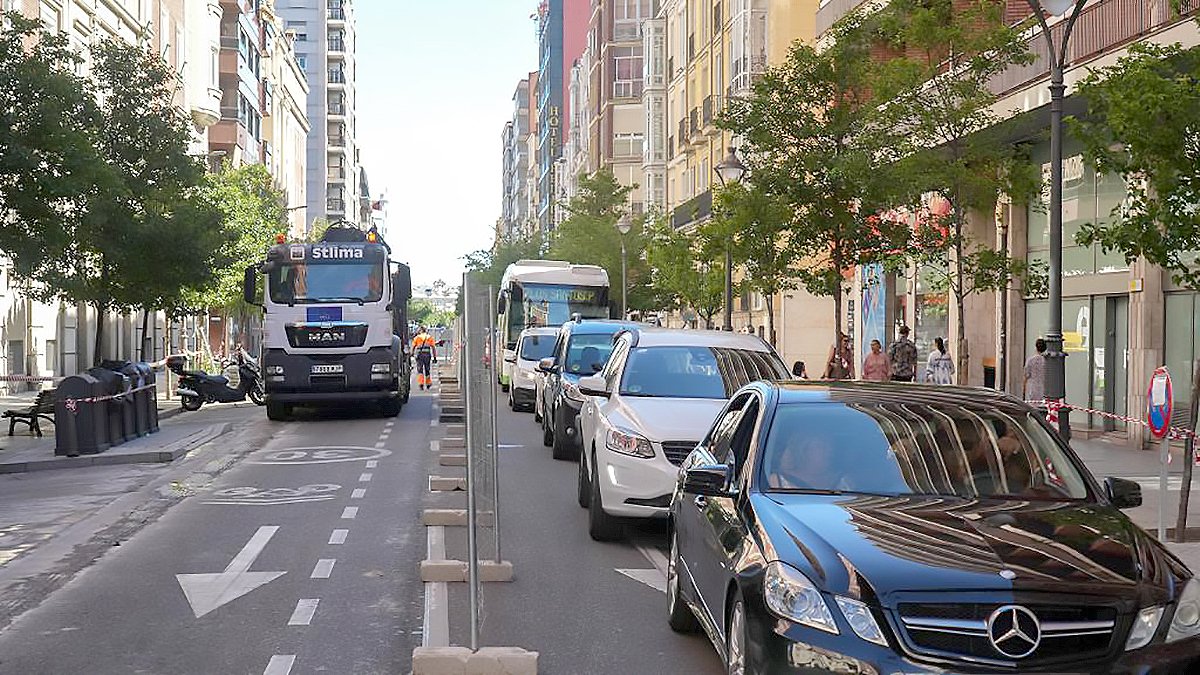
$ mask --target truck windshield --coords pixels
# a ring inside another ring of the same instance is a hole
[[[273,302],[281,304],[305,304],[329,302],[377,302],[382,298],[384,285],[383,265],[378,263],[324,262],[299,262],[280,265],[270,273],[270,297]]]

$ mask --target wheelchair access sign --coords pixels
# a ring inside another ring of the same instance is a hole
[[[1173,399],[1172,382],[1166,366],[1155,369],[1153,373],[1148,394],[1148,425],[1154,438],[1159,439],[1165,438],[1169,432],[1172,413]]]

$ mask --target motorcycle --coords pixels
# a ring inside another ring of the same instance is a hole
[[[258,364],[250,355],[239,349],[232,361],[238,368],[239,380],[237,387],[230,387],[228,377],[184,368],[186,360],[184,356],[173,356],[167,359],[167,368],[180,377],[178,389],[183,409],[187,411],[195,411],[200,409],[204,403],[221,403],[245,401],[247,398],[257,405],[265,405],[265,392]]]

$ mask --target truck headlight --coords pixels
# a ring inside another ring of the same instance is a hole
[[[793,622],[833,634],[840,634],[831,612],[818,589],[804,574],[782,562],[775,561],[768,564],[765,572],[764,585],[764,594],[767,607],[778,616]]]
[[[391,373],[391,363],[376,363],[371,365],[371,373]]]
[[[1187,638],[1200,634],[1200,582],[1194,577],[1188,581],[1175,606],[1166,640],[1168,643]]]
[[[655,455],[649,440],[635,433],[613,429],[609,431],[606,443],[607,448],[618,453],[635,457],[651,458]]]

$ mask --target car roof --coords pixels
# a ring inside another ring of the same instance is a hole
[[[672,329],[637,327],[636,332],[636,347],[673,346],[690,346],[719,347],[767,352],[771,350],[763,340],[755,335],[735,333],[726,331]]]
[[[556,335],[561,328],[549,326],[540,326],[538,327],[530,327],[522,330],[520,336],[531,335]]]
[[[585,319],[580,321],[570,321],[563,324],[562,329],[570,333],[587,334],[614,334],[619,331],[626,330],[637,327],[635,323],[622,321]]]
[[[1007,393],[981,387],[975,387],[897,382],[822,381],[787,380],[779,381],[761,382],[757,385],[773,388],[778,392],[779,404],[829,402],[863,404],[928,404],[996,407],[1010,412],[1023,414],[1028,411],[1028,405]]]

